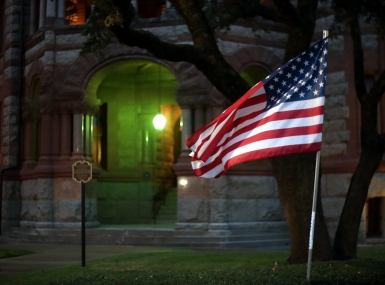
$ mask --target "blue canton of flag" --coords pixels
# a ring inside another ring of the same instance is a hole
[[[265,90],[267,97],[267,104],[265,110],[267,110],[281,103],[286,102],[311,99],[315,97],[325,96],[324,92],[326,83],[327,49],[328,39],[326,39],[314,45],[309,49],[290,61],[268,76],[262,81],[265,86]]]

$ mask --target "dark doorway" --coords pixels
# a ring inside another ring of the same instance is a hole
[[[382,197],[376,197],[368,200],[367,230],[367,237],[381,237],[382,235],[381,220],[382,220],[381,209]]]

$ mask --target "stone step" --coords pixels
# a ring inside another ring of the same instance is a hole
[[[193,230],[189,231],[184,231],[169,229],[119,229],[94,228],[90,229],[86,229],[86,243],[95,245],[112,244],[117,244],[137,246],[170,246],[185,247],[208,248],[249,248],[286,247],[291,243],[287,233],[280,232],[274,233],[260,233],[251,235],[247,234],[231,234],[221,231],[209,231],[211,232]],[[50,243],[77,244],[81,243],[81,231],[68,229],[32,229],[15,227],[10,231],[6,232],[2,237],[3,241],[41,243]]]

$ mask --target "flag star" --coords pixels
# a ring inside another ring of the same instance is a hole
[[[278,78],[276,77],[272,80],[274,80],[274,82],[278,82]]]
[[[298,81],[298,77],[296,77],[295,76],[294,81]]]
[[[316,68],[316,67],[313,63],[311,67],[314,71]]]
[[[301,62],[301,58],[299,56],[296,60],[297,62]]]
[[[274,88],[274,86],[272,84],[269,86],[270,90],[273,90]]]
[[[285,86],[286,85],[286,81],[282,81],[282,85]]]
[[[304,81],[302,81],[301,84],[303,86],[307,83]]]
[[[314,47],[316,50],[318,48],[318,44],[315,44]]]
[[[274,101],[275,99],[274,95],[273,97],[272,95],[271,100]]]
[[[287,76],[289,78],[291,78],[291,73],[287,73],[286,77]]]
[[[287,99],[290,99],[292,95],[291,94],[287,94],[286,98],[287,96]]]
[[[302,92],[299,94],[300,98],[303,98],[305,94],[305,93]]]
[[[325,68],[327,65],[326,61],[323,65],[324,65]]]
[[[298,87],[295,87],[294,90],[294,92],[298,92]]]
[[[305,61],[304,64],[306,66],[310,63],[307,61]]]
[[[277,91],[277,93],[280,93],[281,91],[282,90],[278,88]]]
[[[293,71],[296,70],[296,66],[294,65],[292,65],[291,68]]]
[[[322,62],[323,62],[323,58],[320,58],[319,61]]]
[[[318,78],[314,78],[313,81],[315,83],[319,82],[318,81]]]
[[[324,85],[324,83],[322,82],[318,84],[320,85],[318,86],[323,87]]]
[[[305,76],[308,77],[311,75],[308,73],[307,72]]]
[[[323,74],[323,70],[321,69],[319,72],[320,76],[321,75]]]
[[[318,95],[318,90],[314,90],[313,92],[315,97],[316,96]]]
[[[314,56],[314,53],[312,52],[310,52],[309,56],[312,57]]]
[[[280,76],[283,72],[281,69],[279,72]]]
[[[327,50],[325,48],[323,51],[324,55],[326,55],[327,54]]]
[[[301,75],[304,71],[304,69],[300,69],[299,73],[300,72]]]
[[[308,88],[306,89],[310,91],[312,87],[313,86],[309,85],[305,87]]]

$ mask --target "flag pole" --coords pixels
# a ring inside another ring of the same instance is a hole
[[[309,240],[309,251],[308,255],[307,274],[307,279],[309,283],[310,281],[311,266],[313,249],[314,233],[315,222],[316,210],[317,203],[318,187],[319,174],[320,158],[320,152],[319,150],[316,154],[316,158],[315,175],[314,183],[313,200],[312,207],[311,222]],[[323,30],[323,36],[324,40],[327,36],[328,38],[329,31],[327,30]]]

